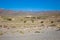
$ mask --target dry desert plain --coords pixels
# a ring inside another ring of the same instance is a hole
[[[56,11],[55,13],[55,11],[41,12],[17,12],[17,13],[9,11],[5,11],[7,12],[1,12],[0,15],[0,40],[60,40],[60,11]]]

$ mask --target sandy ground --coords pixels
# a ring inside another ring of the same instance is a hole
[[[60,31],[56,31],[56,28],[52,28],[52,27],[47,28],[47,27],[41,30],[38,30],[39,32],[37,33],[34,32],[37,31],[37,29],[36,30],[32,30],[28,28],[25,28],[25,29],[20,29],[18,28],[17,30],[15,27],[14,29],[11,28],[11,29],[8,30],[9,29],[1,28],[0,31],[2,31],[3,32],[4,31],[3,35],[0,35],[0,40],[60,40]],[[21,32],[20,30],[24,30]],[[35,29],[35,28],[34,28]],[[30,31],[29,31],[30,30]],[[29,32],[28,31],[29,31]]]

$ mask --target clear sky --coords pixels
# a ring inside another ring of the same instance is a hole
[[[0,8],[6,9],[17,10],[60,10],[60,0],[0,0]]]

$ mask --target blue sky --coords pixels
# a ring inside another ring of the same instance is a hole
[[[0,8],[13,10],[60,10],[60,0],[0,0]]]

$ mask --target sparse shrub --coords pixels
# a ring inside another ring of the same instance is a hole
[[[0,35],[3,35],[3,33],[4,32],[0,31]]]
[[[26,20],[23,22],[26,23]]]
[[[23,19],[19,20],[22,21],[23,21]]]
[[[37,19],[40,19],[40,17],[37,17]]]
[[[60,22],[60,20],[57,20],[57,22]]]
[[[34,22],[34,20],[30,20],[32,21],[33,24]]]
[[[19,32],[22,34],[24,34],[24,32],[22,31]]]
[[[8,17],[3,17],[4,20],[8,21],[12,21],[12,19]]]
[[[54,23],[54,21],[51,21],[51,23]]]
[[[44,21],[41,21],[41,23],[44,23]]]
[[[4,24],[4,28],[7,28],[9,26],[5,25]]]
[[[1,28],[3,26],[1,25],[0,25]]]
[[[35,33],[40,33],[40,31],[35,31]]]
[[[12,21],[12,19],[10,18],[6,19],[9,21]]]
[[[36,19],[36,17],[31,17],[32,19]]]
[[[41,26],[44,26],[44,24],[41,24]]]
[[[50,26],[57,26],[55,24],[51,24]]]
[[[16,26],[12,26],[12,28],[16,28]]]

